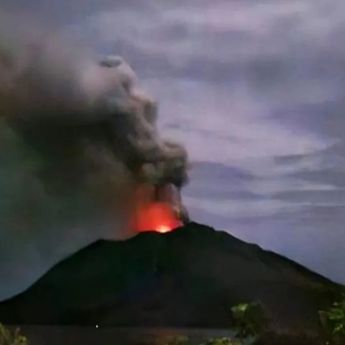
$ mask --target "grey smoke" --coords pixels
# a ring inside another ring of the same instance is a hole
[[[102,218],[105,224],[119,215],[118,223],[133,204],[132,196],[137,184],[144,182],[157,185],[171,183],[180,188],[186,181],[187,156],[184,147],[161,138],[156,128],[157,114],[157,104],[139,88],[135,73],[123,59],[117,56],[100,57],[81,46],[75,45],[53,34],[30,35],[9,30],[0,40],[0,142],[0,184],[3,189],[0,198],[0,228],[4,231],[10,228],[29,231],[47,227],[79,227],[86,222],[89,228],[94,222],[98,227]]]
[[[134,232],[130,225],[131,215],[136,202],[135,197],[138,184],[147,183],[156,185],[170,183],[180,187],[186,182],[187,155],[184,148],[160,137],[156,127],[157,115],[157,104],[140,89],[135,73],[123,59],[117,56],[100,56],[81,43],[73,41],[31,22],[26,16],[17,15],[13,17],[0,13],[0,268],[0,299],[8,297],[24,288],[60,259],[99,237],[117,239],[132,236]]]

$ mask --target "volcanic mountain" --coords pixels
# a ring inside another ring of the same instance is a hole
[[[273,327],[281,329],[315,329],[317,322],[319,309],[327,306],[342,287],[290,260],[274,253],[262,249],[258,246],[244,242],[230,235],[196,223],[191,223],[166,234],[154,232],[139,233],[136,237],[123,241],[98,241],[60,262],[25,292],[0,304],[0,322],[17,324],[67,324],[113,326],[228,327],[231,323],[230,307],[242,302],[260,301],[271,319]]]

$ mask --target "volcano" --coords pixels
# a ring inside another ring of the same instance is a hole
[[[261,301],[274,328],[299,330],[316,329],[318,317],[318,310],[328,306],[334,297],[342,290],[341,286],[280,255],[262,249],[258,246],[244,242],[225,232],[217,231],[210,227],[194,223],[190,223],[169,233],[145,232],[125,241],[110,241],[100,240],[72,255],[55,266],[25,292],[0,304],[0,321],[13,324],[57,324],[152,327],[227,327],[231,325],[230,307],[242,302]]]

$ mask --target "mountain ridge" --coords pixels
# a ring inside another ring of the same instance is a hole
[[[342,286],[281,255],[263,249],[257,245],[247,243],[223,231],[217,231],[210,227],[195,223],[191,223],[168,233],[164,234],[153,232],[141,233],[127,240],[115,241],[99,240],[78,251],[56,265],[28,289],[22,293],[0,304],[0,321],[10,323],[33,324],[100,324],[108,326],[227,327],[231,322],[230,307],[242,302],[261,301],[276,328],[292,328],[315,329],[317,322],[318,310],[327,306],[342,288]]]

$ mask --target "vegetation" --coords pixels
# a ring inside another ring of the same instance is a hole
[[[263,307],[260,303],[244,303],[231,307],[232,318],[234,323],[234,329],[236,333],[235,338],[221,337],[223,338],[212,338],[198,345],[253,345],[267,329],[267,319],[265,315]],[[178,337],[172,339],[163,345],[189,345],[192,343],[188,337]]]
[[[0,325],[0,345],[27,345],[29,344],[27,338],[20,333],[20,329],[18,328],[13,331],[11,331],[7,328],[1,324]]]
[[[236,339],[232,339],[224,337],[222,338],[215,338],[207,340],[205,343],[204,343],[200,345],[245,345],[249,344],[248,342]]]
[[[319,312],[320,320],[323,331],[323,334],[326,340],[326,344],[337,345],[341,345],[345,344],[345,294],[341,301],[333,303],[333,305],[327,310]]]
[[[232,339],[224,337],[222,338],[215,338],[209,339],[205,342],[197,345],[248,345],[246,344],[251,345],[250,344],[237,339]],[[163,345],[191,345],[192,343],[189,339],[188,337],[177,337],[173,339],[172,339]]]
[[[321,344],[321,339],[311,338],[303,334],[298,335],[286,334],[277,334],[268,330],[268,320],[260,303],[243,303],[232,307],[231,310],[233,322],[233,328],[235,332],[235,338],[230,338],[226,337],[209,339],[201,343],[192,342],[188,337],[174,337],[160,345],[254,345],[264,345],[276,343],[290,345],[314,345]],[[330,308],[319,312],[320,320],[322,331],[323,345],[345,345],[345,294],[340,301],[334,302]],[[22,335],[19,328],[12,331],[0,323],[0,345],[29,345],[27,338]]]
[[[174,337],[163,344],[160,343],[156,345],[189,345],[189,339],[188,337],[180,336],[178,337]]]
[[[264,309],[261,304],[257,302],[251,303],[243,303],[232,307],[231,310],[234,323],[234,327],[237,333],[237,338],[241,339],[250,337],[256,339],[262,335],[267,330],[268,324],[268,320],[265,314]]]

